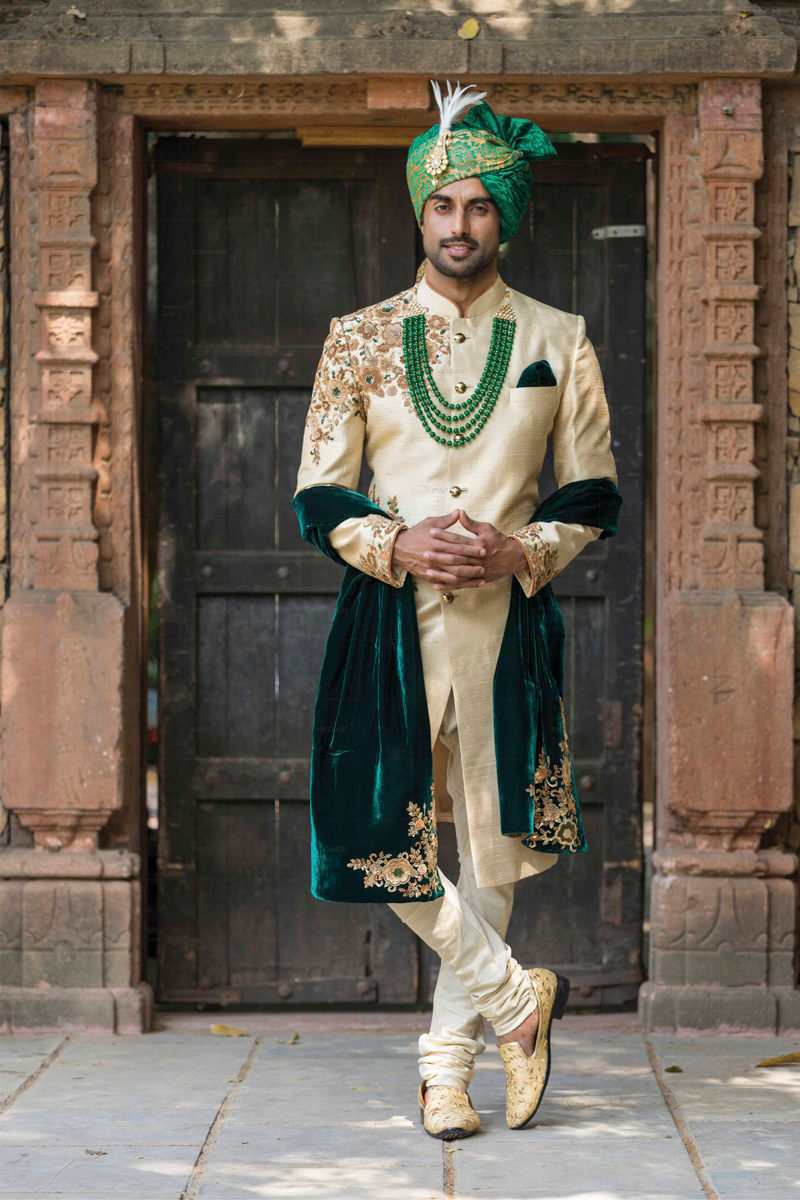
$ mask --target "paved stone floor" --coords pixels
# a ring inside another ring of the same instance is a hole
[[[489,1200],[685,1200],[694,1197],[758,1200],[800,1199],[800,1066],[757,1068],[760,1059],[800,1049],[800,1039],[755,1037],[697,1038],[643,1037],[630,1017],[568,1017],[554,1028],[552,1078],[536,1125],[514,1133],[505,1127],[503,1066],[493,1037],[477,1064],[471,1094],[483,1125],[473,1138],[444,1144],[426,1135],[418,1120],[416,1038],[425,1014],[157,1014],[157,1031],[139,1038],[80,1035],[0,1037],[0,1200],[37,1196],[107,1200],[437,1200],[447,1196]],[[210,1034],[217,1020],[246,1031],[242,1038]]]

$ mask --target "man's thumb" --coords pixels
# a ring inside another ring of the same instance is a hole
[[[450,513],[440,517],[433,518],[434,524],[439,525],[446,526],[453,523],[457,519],[460,510],[457,508],[450,512]]]

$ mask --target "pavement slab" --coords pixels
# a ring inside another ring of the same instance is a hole
[[[65,1200],[384,1200],[448,1200],[707,1200],[800,1200],[800,1067],[756,1068],[760,1059],[800,1049],[799,1039],[646,1037],[631,1023],[564,1019],[554,1032],[552,1078],[535,1124],[513,1132],[505,1125],[505,1073],[494,1039],[478,1059],[470,1093],[483,1125],[474,1137],[445,1144],[427,1135],[418,1120],[417,1037],[425,1022],[371,1017],[368,1029],[314,1013],[228,1018],[246,1037],[214,1037],[208,1015],[201,1021],[159,1013],[160,1031],[139,1037],[0,1037],[0,1087],[6,1094],[0,1118],[0,1200],[53,1196]]]

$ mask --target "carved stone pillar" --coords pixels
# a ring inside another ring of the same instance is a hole
[[[87,1028],[128,1031],[150,1027],[153,994],[141,981],[140,858],[135,843],[124,852],[100,846],[100,835],[112,815],[135,802],[139,791],[135,729],[139,721],[138,614],[135,596],[100,589],[97,508],[98,429],[106,431],[111,417],[95,381],[97,291],[93,286],[93,220],[98,180],[98,132],[95,83],[83,79],[39,80],[27,111],[16,113],[12,122],[12,262],[16,262],[12,404],[13,572],[11,595],[4,609],[2,639],[3,802],[33,834],[35,850],[0,850],[0,884],[4,922],[0,926],[0,956],[6,967],[0,997],[0,1027],[5,1030]],[[107,297],[114,284],[114,263],[99,274]],[[120,536],[116,551],[131,560],[131,549]],[[121,461],[118,487],[125,492],[123,474],[132,465]],[[126,262],[119,274],[131,286]],[[129,208],[134,192],[127,177]]]
[[[763,531],[754,524],[754,423],[771,416],[753,401],[754,307],[759,290],[754,281],[754,184],[763,171],[760,81],[711,78],[700,83],[697,127],[682,117],[667,119],[661,274],[663,297],[659,334],[662,375],[669,389],[659,399],[660,460],[666,462],[659,484],[660,568],[657,572],[657,669],[660,682],[657,721],[657,841],[651,911],[651,977],[640,993],[640,1013],[646,1028],[800,1029],[800,992],[796,991],[796,858],[771,843],[792,803],[793,612],[781,595],[764,591]]]

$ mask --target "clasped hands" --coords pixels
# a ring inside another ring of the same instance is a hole
[[[472,520],[463,509],[457,508],[445,516],[426,518],[396,535],[391,562],[406,568],[413,575],[425,578],[439,591],[478,587],[523,569],[527,562],[523,549],[514,538],[503,534],[489,522]],[[458,521],[475,536],[467,537],[448,529]]]

